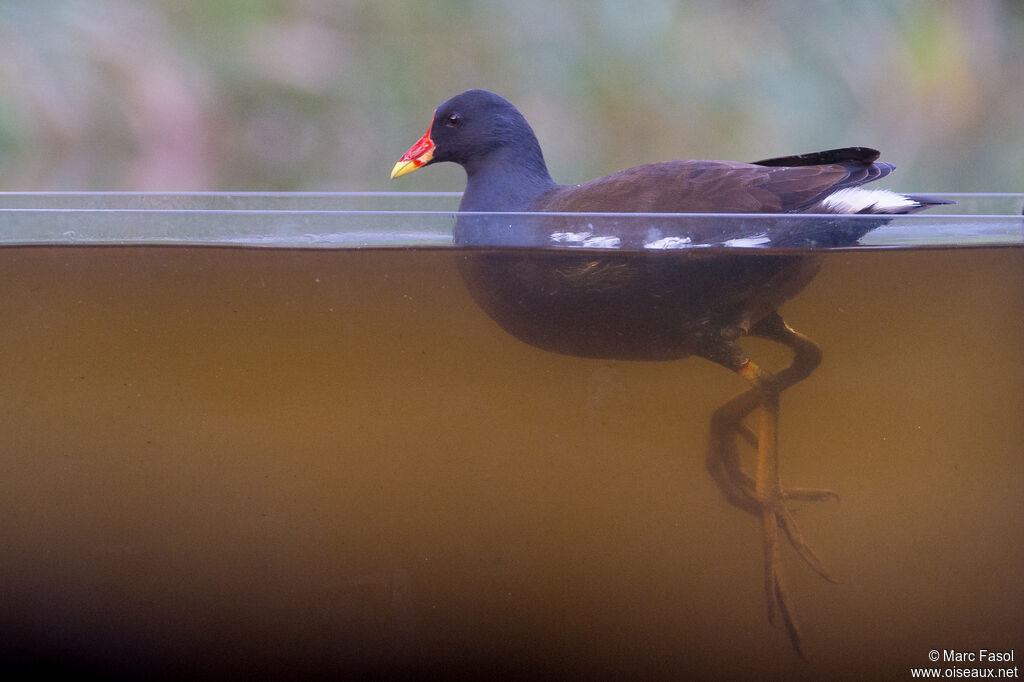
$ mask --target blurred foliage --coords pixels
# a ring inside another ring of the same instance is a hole
[[[426,128],[435,105],[470,86],[491,89],[512,100],[534,125],[556,180],[577,182],[627,166],[671,158],[751,159],[850,145],[876,146],[901,169],[889,185],[916,191],[1024,191],[1024,158],[1018,142],[1024,127],[1024,10],[1019,0],[811,0],[601,1],[492,0],[0,0],[0,190],[460,190],[464,178],[455,166],[388,182],[391,164]]]

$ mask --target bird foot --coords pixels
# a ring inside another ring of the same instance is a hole
[[[783,530],[792,546],[811,568],[829,582],[840,582],[830,575],[817,555],[807,544],[789,508],[789,502],[819,502],[840,499],[838,494],[829,489],[799,488],[784,489],[780,486],[766,494],[759,494],[753,479],[740,468],[738,457],[728,457],[717,460],[715,467],[709,461],[709,469],[730,503],[764,519],[766,525],[771,518],[774,526]]]
[[[798,488],[786,491],[780,490],[759,501],[764,532],[763,536],[765,560],[765,585],[769,622],[775,624],[780,618],[794,649],[800,657],[804,658],[801,635],[784,581],[778,549],[778,537],[780,529],[784,532],[790,544],[801,558],[817,573],[826,580],[833,583],[840,582],[824,566],[823,562],[807,543],[787,504],[789,500],[820,501],[839,498],[834,492],[826,490]]]
[[[840,581],[825,569],[822,561],[806,542],[800,529],[787,506],[786,501],[792,499],[819,501],[838,497],[834,492],[824,490],[796,489],[781,493],[763,502],[762,518],[764,531],[765,585],[769,623],[775,624],[780,618],[794,649],[801,658],[805,658],[802,646],[802,638],[784,581],[778,549],[778,529],[784,532],[790,544],[801,558],[819,575],[833,584]]]
[[[818,502],[833,499],[839,501],[839,495],[830,490],[818,489],[797,488],[780,491],[781,501],[774,513],[777,525],[783,529],[791,545],[798,554],[812,569],[829,582],[837,583],[840,581],[832,576],[824,567],[822,562],[815,552],[808,546],[787,504],[790,500],[801,501],[813,501]]]
[[[789,502],[824,502],[828,500],[839,500],[839,495],[826,489],[807,487],[779,488],[764,495],[759,494],[752,478],[737,468],[731,473],[728,491],[725,496],[737,506],[764,519],[766,539],[769,525],[776,529],[781,528],[790,544],[800,557],[824,579],[830,583],[840,583],[825,568],[821,560],[804,539],[804,535],[790,509]]]
[[[769,622],[775,624],[781,621],[797,654],[804,658],[801,634],[784,580],[778,548],[778,538],[780,530],[801,559],[825,580],[834,583],[841,582],[829,572],[820,558],[808,544],[790,508],[792,503],[839,500],[838,494],[828,489],[798,488],[785,489],[780,485],[759,494],[754,479],[740,468],[738,456],[724,456],[709,460],[709,468],[729,502],[762,519],[765,562],[765,586]]]

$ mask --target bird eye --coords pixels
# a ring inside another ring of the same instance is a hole
[[[453,114],[448,115],[445,121],[445,125],[449,127],[459,127],[462,123],[462,118],[460,114],[456,113],[451,113]]]

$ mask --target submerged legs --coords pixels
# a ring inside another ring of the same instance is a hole
[[[778,552],[778,532],[781,528],[798,554],[825,579],[835,582],[816,555],[806,543],[787,506],[788,500],[806,500],[819,501],[837,497],[832,491],[807,489],[783,489],[779,477],[778,434],[779,393],[808,376],[820,362],[822,352],[811,340],[788,327],[778,314],[774,313],[751,327],[749,334],[784,344],[793,350],[794,358],[790,366],[773,375],[749,360],[733,340],[719,340],[705,349],[704,356],[732,370],[752,384],[750,389],[738,395],[716,410],[712,417],[711,440],[707,461],[707,467],[730,503],[762,519],[765,562],[765,584],[769,621],[775,622],[776,614],[780,615],[795,650],[802,657],[801,637],[783,580]],[[736,443],[740,437],[758,449],[756,473],[753,478],[742,469]],[[760,407],[755,434],[743,424],[744,418]]]

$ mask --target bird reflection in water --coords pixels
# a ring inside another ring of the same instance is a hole
[[[810,375],[822,358],[818,345],[783,322],[778,307],[805,288],[819,270],[821,257],[807,247],[848,246],[895,215],[915,212],[948,201],[860,187],[895,170],[872,149],[853,147],[746,163],[722,161],[670,161],[631,168],[579,185],[560,185],[551,179],[534,132],[513,105],[493,93],[471,89],[438,106],[427,132],[401,157],[391,173],[392,179],[433,163],[451,161],[463,166],[468,178],[454,234],[455,245],[469,247],[458,256],[462,276],[480,307],[510,334],[540,349],[580,357],[644,361],[668,361],[694,356],[710,360],[741,376],[751,387],[714,411],[706,466],[730,503],[759,518],[763,529],[764,579],[769,620],[782,622],[797,653],[803,657],[802,640],[780,566],[780,532],[810,567],[828,580],[834,580],[805,541],[787,506],[790,501],[820,501],[835,497],[833,491],[783,487],[779,477],[778,426],[780,393]],[[738,342],[745,334],[780,343],[793,351],[791,365],[771,373],[749,358]],[[769,219],[748,220],[741,217],[655,218],[664,213],[773,214]],[[741,440],[757,450],[756,469],[750,474],[741,467]],[[644,213],[643,220],[616,220],[572,213]],[[784,251],[738,252],[734,246],[784,247]]]

